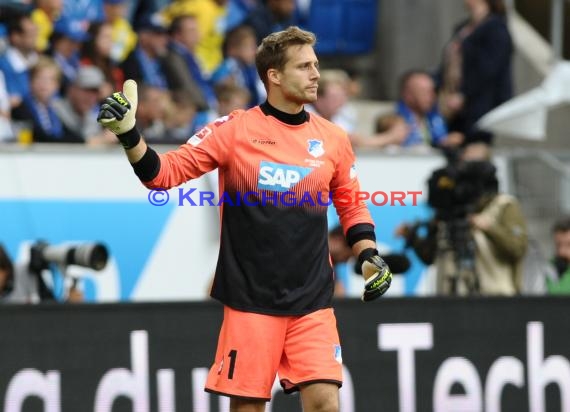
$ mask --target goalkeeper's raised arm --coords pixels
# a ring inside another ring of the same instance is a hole
[[[121,143],[136,174],[144,185],[150,188],[157,188],[168,189],[198,177],[218,167],[224,163],[232,140],[232,127],[225,127],[222,135],[220,130],[225,122],[240,113],[238,111],[224,118],[214,121],[189,138],[188,142],[177,149],[163,154],[159,154],[145,143],[144,138],[136,127],[137,93],[137,83],[133,80],[127,80],[123,86],[123,91],[117,91],[105,99],[98,114],[98,121],[106,128],[112,131]]]

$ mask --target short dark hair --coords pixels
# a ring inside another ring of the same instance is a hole
[[[27,19],[31,19],[31,15],[29,11],[23,9],[12,7],[4,7],[0,9],[0,22],[6,26],[6,30],[8,37],[15,33],[19,33],[20,34],[24,32],[23,21]]]
[[[505,0],[486,0],[491,12],[492,13],[504,16],[505,14],[506,16],[506,7],[504,1]]]
[[[554,224],[552,228],[552,232],[554,233],[565,232],[570,231],[570,215],[566,216],[564,216],[558,219]]]
[[[185,14],[177,16],[173,19],[168,28],[168,32],[171,36],[176,34],[180,32],[182,29],[183,22],[188,19],[195,20],[197,20],[197,16],[194,14]]]
[[[242,43],[248,38],[253,38],[257,44],[257,37],[255,32],[253,28],[248,25],[242,24],[228,31],[225,36],[222,46],[223,55],[226,57],[228,56],[228,50],[238,46]]]
[[[300,45],[307,45],[314,46],[316,42],[316,38],[313,33],[303,30],[296,26],[291,26],[285,30],[273,33],[264,38],[256,53],[256,66],[260,78],[267,87],[268,81],[267,71],[270,69],[282,70],[287,62],[287,51],[291,46]]]
[[[403,94],[404,90],[407,86],[407,85],[411,78],[417,75],[424,75],[428,77],[433,78],[432,74],[426,70],[420,69],[412,69],[405,71],[399,78],[399,92],[400,96]]]

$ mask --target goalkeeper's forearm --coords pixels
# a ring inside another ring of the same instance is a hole
[[[129,161],[132,166],[135,173],[142,182],[147,182],[153,179],[157,174],[160,168],[160,159],[157,153],[152,148],[147,145],[142,136],[136,127],[118,138],[125,138],[133,142],[139,141],[129,148],[125,148],[125,152]]]
[[[129,149],[125,149],[125,152],[130,163],[134,164],[140,161],[145,154],[147,150],[147,145],[141,135],[139,142],[133,147]],[[140,133],[136,127],[127,133],[136,133],[140,135]]]
[[[362,239],[364,240],[360,240],[353,245],[352,248],[354,255],[354,256],[358,257],[363,250],[371,248],[376,250],[376,242],[368,239]],[[366,280],[372,275],[368,273],[366,274],[362,273],[365,279]]]

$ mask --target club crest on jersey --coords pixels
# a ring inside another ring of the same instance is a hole
[[[281,192],[285,192],[289,190],[305,177],[313,170],[312,168],[276,163],[265,161],[261,161],[260,164],[258,180],[258,188],[261,189]]]
[[[350,179],[354,179],[357,175],[356,166],[353,164],[350,169],[349,175]]]
[[[311,139],[307,141],[308,145],[308,150],[309,154],[316,158],[317,158],[321,156],[325,153],[322,140]]]
[[[342,364],[342,353],[341,346],[339,345],[333,345],[334,357],[335,359],[338,363]]]

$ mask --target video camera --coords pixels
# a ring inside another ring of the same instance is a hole
[[[478,200],[485,194],[498,192],[498,183],[495,166],[490,161],[460,161],[458,150],[449,150],[445,152],[447,163],[445,167],[435,170],[428,180],[428,203],[436,212],[436,218],[446,221],[464,218],[476,208]]]

